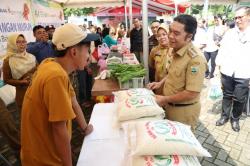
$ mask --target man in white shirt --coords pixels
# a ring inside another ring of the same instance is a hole
[[[210,59],[211,61],[211,68],[210,73],[208,69],[206,72],[206,78],[213,78],[214,76],[215,66],[216,68],[215,60],[218,53],[219,45],[220,42],[225,31],[225,27],[222,24],[222,20],[221,16],[214,16],[214,23],[215,25],[208,28],[207,33],[207,41],[206,46],[204,49],[204,54],[207,60],[208,63]]]
[[[236,28],[228,30],[223,38],[216,62],[217,66],[218,66],[221,73],[221,78],[223,91],[222,112],[221,117],[216,123],[217,127],[218,126],[224,125],[230,118],[232,127],[233,130],[237,132],[240,130],[239,119],[242,113],[248,94],[248,89],[250,74],[250,38],[250,23],[249,25],[250,17],[250,7],[241,7],[236,10],[235,20],[236,22]],[[229,116],[231,112],[231,117]]]
[[[206,39],[207,41],[206,32],[207,30],[206,25],[206,21],[203,19],[199,19],[198,22],[197,31],[194,39],[193,44],[203,52],[203,50],[206,46]]]

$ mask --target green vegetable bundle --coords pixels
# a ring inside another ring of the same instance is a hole
[[[139,65],[135,65],[121,64],[110,64],[109,63],[108,68],[111,72],[111,75],[121,81],[122,83],[127,81],[133,78],[138,77],[144,77],[146,73],[146,71],[143,66]]]

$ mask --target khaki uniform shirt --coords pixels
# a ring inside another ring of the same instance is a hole
[[[151,50],[149,58],[149,67],[153,68],[155,71],[155,81],[158,82],[162,80],[165,77],[166,73],[166,64],[169,60],[168,53],[170,50],[170,48],[168,47],[163,47],[159,45],[158,45]]]
[[[167,77],[164,85],[163,92],[164,95],[167,96],[173,95],[185,90],[197,92],[201,92],[205,75],[205,72],[207,68],[207,63],[204,57],[198,48],[194,47],[195,46],[191,43],[190,43],[185,46],[176,52],[173,51],[172,54],[171,58],[171,63],[165,65],[168,65],[166,70],[167,70]],[[181,104],[189,104],[197,102],[199,102],[199,96],[194,99],[189,101],[178,103]]]

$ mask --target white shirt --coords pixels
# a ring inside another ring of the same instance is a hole
[[[219,48],[216,44],[216,42],[214,40],[214,35],[217,34],[218,36],[222,36],[223,34],[223,26],[211,26],[213,27],[209,27],[207,31],[207,37],[206,48],[205,46],[204,51],[209,52],[214,52],[218,50]]]
[[[235,78],[241,78],[246,79],[250,78],[250,27],[249,27],[243,32],[239,31],[239,30],[236,26],[236,28],[228,30],[225,35],[221,43],[221,46],[218,54],[216,60],[216,64],[221,67],[221,73],[226,75],[229,76],[233,76],[233,73]]]
[[[206,45],[206,33],[205,29],[198,27],[197,30],[193,43],[197,48],[201,48],[202,45]]]

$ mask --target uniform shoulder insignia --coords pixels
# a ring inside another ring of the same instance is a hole
[[[155,46],[151,49],[150,53],[155,53],[157,51],[157,47]]]
[[[155,56],[161,56],[161,52],[162,51],[158,50],[155,52]]]
[[[155,51],[159,50],[159,46],[155,46],[151,49]]]
[[[193,47],[192,47],[188,49],[188,55],[192,58],[193,58],[199,55],[199,52]]]

